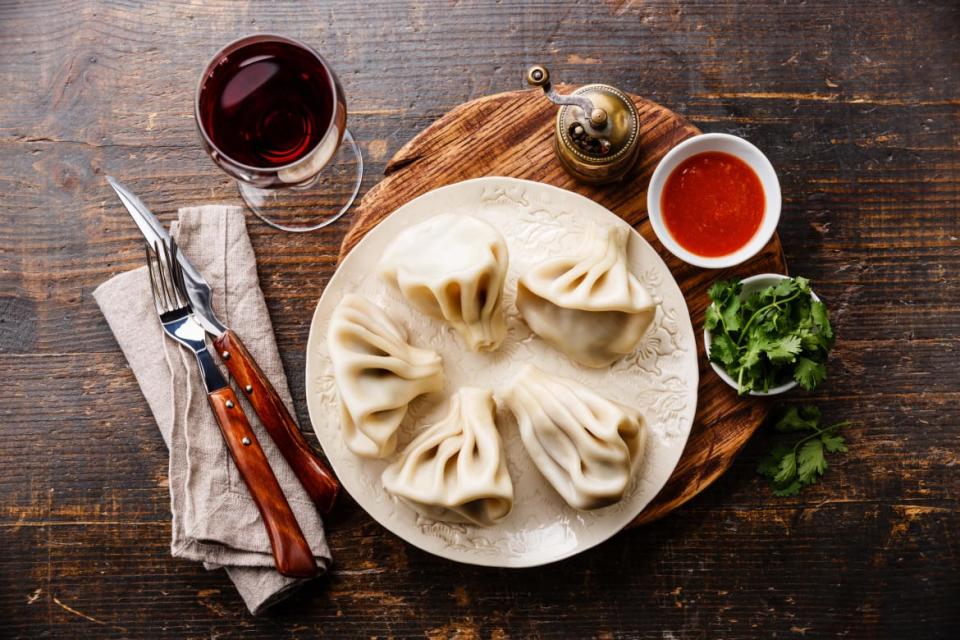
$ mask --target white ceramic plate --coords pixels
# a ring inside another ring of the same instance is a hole
[[[306,394],[312,425],[345,490],[375,519],[392,532],[421,549],[455,561],[488,566],[521,567],[544,564],[579,553],[608,539],[636,517],[663,487],[679,460],[693,421],[697,401],[698,369],[693,329],[683,295],[660,256],[634,231],[629,248],[630,266],[660,303],[654,323],[635,352],[607,368],[596,370],[575,365],[528,331],[514,305],[517,277],[538,261],[577,250],[588,224],[626,225],[617,215],[585,197],[545,184],[494,176],[461,182],[429,192],[402,206],[373,229],[345,259],[324,290],[312,320],[306,356]],[[407,329],[413,345],[437,350],[443,357],[446,379],[444,392],[415,399],[400,429],[398,452],[421,430],[444,414],[450,394],[462,385],[482,386],[500,392],[524,362],[532,362],[547,371],[576,379],[615,400],[641,408],[649,425],[646,451],[622,502],[586,513],[569,507],[538,473],[523,447],[513,416],[499,403],[497,417],[515,490],[514,511],[496,526],[486,528],[430,521],[385,493],[380,480],[381,472],[399,453],[385,460],[366,460],[348,451],[340,436],[337,395],[325,339],[331,313],[346,293],[359,293],[376,302]],[[497,352],[480,354],[467,351],[454,331],[440,322],[417,313],[376,275],[376,265],[386,246],[404,228],[445,212],[476,216],[499,228],[507,242],[510,264],[505,293],[509,335]]]

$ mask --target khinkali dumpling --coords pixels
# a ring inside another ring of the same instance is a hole
[[[502,306],[503,288],[508,266],[507,247],[501,234],[488,223],[466,215],[442,214],[407,229],[398,235],[388,247],[380,263],[380,273],[389,282],[397,287],[411,304],[428,315],[445,320],[455,328],[473,351],[495,350],[506,336],[506,324]]]
[[[489,526],[505,517],[511,510],[514,496],[512,482],[507,470],[502,443],[494,419],[495,408],[491,391],[465,386],[451,398],[449,413],[413,440],[398,460],[389,466],[382,475],[384,488],[419,512],[433,519]]]
[[[602,367],[633,351],[654,318],[656,306],[648,291],[629,270],[626,253],[630,232],[629,227],[619,225],[595,229],[582,254],[552,259],[541,263],[522,276],[518,283],[517,307],[531,330],[551,345],[577,362],[590,367]]]
[[[394,323],[380,308],[362,296],[349,294],[335,307],[328,331],[328,345],[341,406],[341,424],[344,440],[350,450],[363,457],[380,458],[390,455],[396,448],[396,433],[411,401],[419,395],[442,390],[444,380],[441,357],[434,351],[412,347],[408,342],[405,331]]]
[[[631,478],[633,467],[644,453],[645,422],[639,411],[607,399],[575,381],[548,374],[530,365],[525,365],[504,395],[506,403],[516,418],[524,445],[540,472],[568,504],[578,509],[595,509],[617,502],[622,498]]]

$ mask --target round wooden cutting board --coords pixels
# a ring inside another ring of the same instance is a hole
[[[654,521],[689,500],[719,477],[770,412],[769,402],[753,398],[741,398],[714,373],[703,354],[702,333],[704,310],[708,303],[707,288],[718,278],[739,278],[763,272],[787,272],[777,234],[758,256],[744,264],[729,270],[705,270],[685,264],[667,252],[657,240],[646,216],[646,190],[651,174],[661,158],[676,144],[701,132],[671,110],[633,95],[641,120],[640,157],[635,168],[620,182],[595,187],[575,181],[562,167],[554,155],[553,127],[557,109],[539,91],[523,90],[484,97],[456,107],[406,144],[387,164],[384,179],[364,196],[343,242],[340,255],[341,259],[369,230],[398,207],[429,190],[464,180],[485,176],[507,176],[543,182],[573,191],[595,200],[634,226],[662,256],[686,297],[696,335],[700,368],[699,398],[695,420],[684,453],[665,487],[632,524]],[[558,85],[559,92],[566,94],[577,87]]]

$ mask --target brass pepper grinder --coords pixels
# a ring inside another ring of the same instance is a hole
[[[633,101],[623,92],[612,86],[604,84],[586,85],[567,95],[559,95],[552,87],[548,70],[543,65],[534,65],[527,70],[526,78],[528,85],[542,87],[548,99],[561,107],[557,114],[555,132],[555,151],[564,168],[577,179],[593,184],[608,183],[622,178],[635,163],[639,152],[639,117]]]

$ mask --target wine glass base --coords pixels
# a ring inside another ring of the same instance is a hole
[[[307,232],[319,229],[331,224],[341,217],[352,205],[360,189],[363,171],[363,161],[359,148],[349,130],[345,130],[341,144],[329,162],[310,183],[296,187],[263,189],[238,180],[239,191],[244,201],[253,213],[270,226],[287,232]]]

